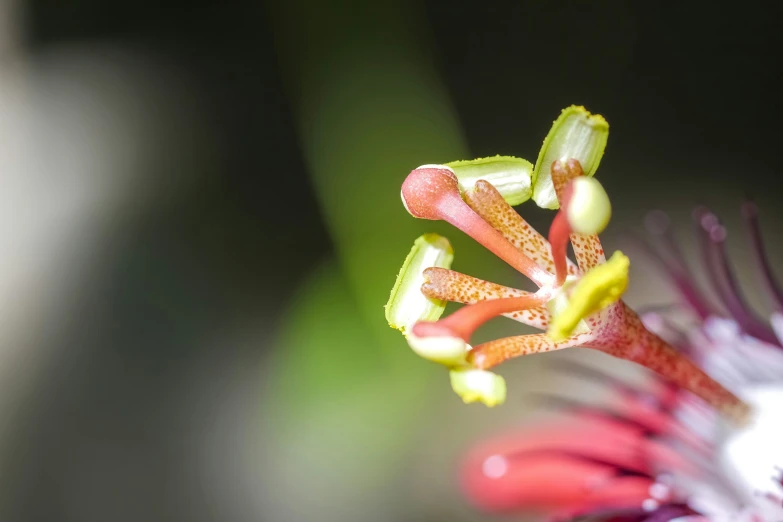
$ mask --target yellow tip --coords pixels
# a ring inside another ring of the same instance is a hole
[[[481,402],[490,408],[501,404],[505,401],[506,395],[506,384],[503,377],[488,371],[471,368],[456,368],[451,370],[450,375],[451,384],[453,389],[466,404],[477,402]]]
[[[568,305],[558,314],[554,317],[547,334],[555,341],[561,341],[569,336],[580,322],[588,316],[609,306],[619,300],[627,287],[630,262],[627,256],[618,251],[605,263],[594,268],[581,277],[568,299]]]

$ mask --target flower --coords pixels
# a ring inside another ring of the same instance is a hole
[[[485,372],[512,357],[570,347],[587,347],[642,364],[703,399],[739,424],[748,413],[747,405],[654,333],[647,330],[638,316],[619,299],[627,286],[629,260],[618,251],[607,262],[598,235],[609,222],[611,211],[610,199],[594,177],[607,142],[608,126],[603,117],[589,114],[583,107],[569,107],[562,112],[547,135],[532,173],[528,162],[508,157],[489,158],[446,165],[425,165],[413,170],[402,184],[401,196],[404,207],[415,218],[446,221],[467,234],[540,287],[536,293],[505,287],[439,266],[410,263],[411,254],[401,270],[386,309],[388,323],[403,332],[413,350],[428,359],[438,359],[452,371],[471,369]],[[507,337],[471,347],[470,342],[474,331],[488,320],[502,314],[541,329],[548,333]],[[546,240],[515,211],[495,185],[505,187],[507,199],[517,202],[531,196],[540,206],[558,209]],[[452,386],[466,402],[481,401],[494,406],[504,399],[498,395],[486,396],[486,389],[505,390],[505,385],[466,390],[466,386]],[[434,304],[423,314],[400,314],[399,310],[413,310],[402,303],[421,301],[421,293]],[[446,301],[460,302],[468,305],[440,320]],[[566,254],[570,240],[578,264],[571,263]],[[420,288],[403,282],[424,281]],[[483,381],[499,382],[488,374]],[[523,181],[530,171],[530,183]]]
[[[536,284],[536,293],[506,287],[451,270],[452,251],[441,265],[405,261],[386,310],[389,323],[402,331],[414,352],[449,368],[453,390],[466,402],[482,401],[490,407],[504,402],[506,382],[489,370],[516,356],[571,347],[587,347],[639,364],[654,372],[654,382],[642,389],[608,378],[615,392],[611,411],[585,407],[571,408],[563,415],[480,444],[467,457],[462,476],[466,493],[477,506],[493,511],[542,510],[553,518],[593,517],[654,522],[675,519],[778,521],[782,518],[783,411],[783,293],[776,283],[763,248],[755,207],[748,202],[743,209],[765,284],[779,309],[766,322],[755,315],[745,303],[724,250],[726,231],[712,212],[697,208],[696,217],[705,266],[720,302],[711,302],[698,290],[665,217],[660,211],[647,218],[648,228],[662,248],[645,243],[695,313],[696,323],[684,331],[658,311],[638,315],[620,299],[628,283],[629,258],[617,251],[607,261],[598,236],[610,220],[611,206],[603,187],[593,178],[607,142],[608,123],[580,107],[569,107],[555,122],[532,169],[526,161],[503,157],[418,167],[404,180],[401,195],[404,206],[415,218],[446,221],[464,232]],[[501,314],[547,332],[508,337],[470,346],[473,332],[488,320]],[[543,208],[557,209],[546,240],[510,206],[530,198]],[[447,301],[466,305],[441,319]],[[565,255],[570,240],[577,264]],[[406,308],[405,302],[419,303],[416,308]]]

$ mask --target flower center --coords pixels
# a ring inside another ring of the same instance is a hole
[[[722,447],[721,464],[726,474],[748,499],[749,503],[754,503],[760,494],[773,494],[778,497],[783,497],[783,487],[780,483],[780,474],[783,467],[783,385],[766,385],[741,388],[737,394],[753,407],[753,413],[747,425],[742,428],[725,432]]]

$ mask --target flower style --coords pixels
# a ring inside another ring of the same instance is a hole
[[[412,349],[421,356],[449,367],[453,389],[467,402],[481,401],[490,406],[504,402],[506,388],[503,378],[487,370],[517,356],[572,347],[589,347],[645,366],[677,386],[690,391],[738,425],[745,423],[750,407],[662,338],[646,328],[639,316],[619,299],[627,286],[629,259],[618,251],[607,261],[598,234],[606,227],[612,210],[607,195],[594,176],[608,138],[608,124],[601,116],[591,115],[583,107],[569,107],[561,113],[544,142],[535,167],[525,160],[501,156],[441,165],[426,165],[413,170],[402,184],[401,198],[405,207],[415,218],[446,221],[468,235],[536,284],[539,290],[533,293],[502,286],[450,270],[453,253],[447,239],[431,234],[419,237],[403,266],[385,309],[389,324],[402,331]],[[543,330],[547,333],[506,337],[471,347],[470,342],[475,329],[499,314]],[[558,209],[546,239],[534,229],[510,206],[532,198],[540,207]],[[447,301],[465,303],[464,307],[440,320]],[[577,263],[571,262],[565,254],[570,240]]]

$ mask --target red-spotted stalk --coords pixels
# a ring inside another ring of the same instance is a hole
[[[540,287],[550,283],[553,277],[527,256],[514,247],[500,232],[493,228],[462,200],[456,176],[447,166],[423,166],[412,171],[402,185],[401,197],[406,208],[414,217],[431,220],[444,220],[464,232],[520,272],[525,275]]]

